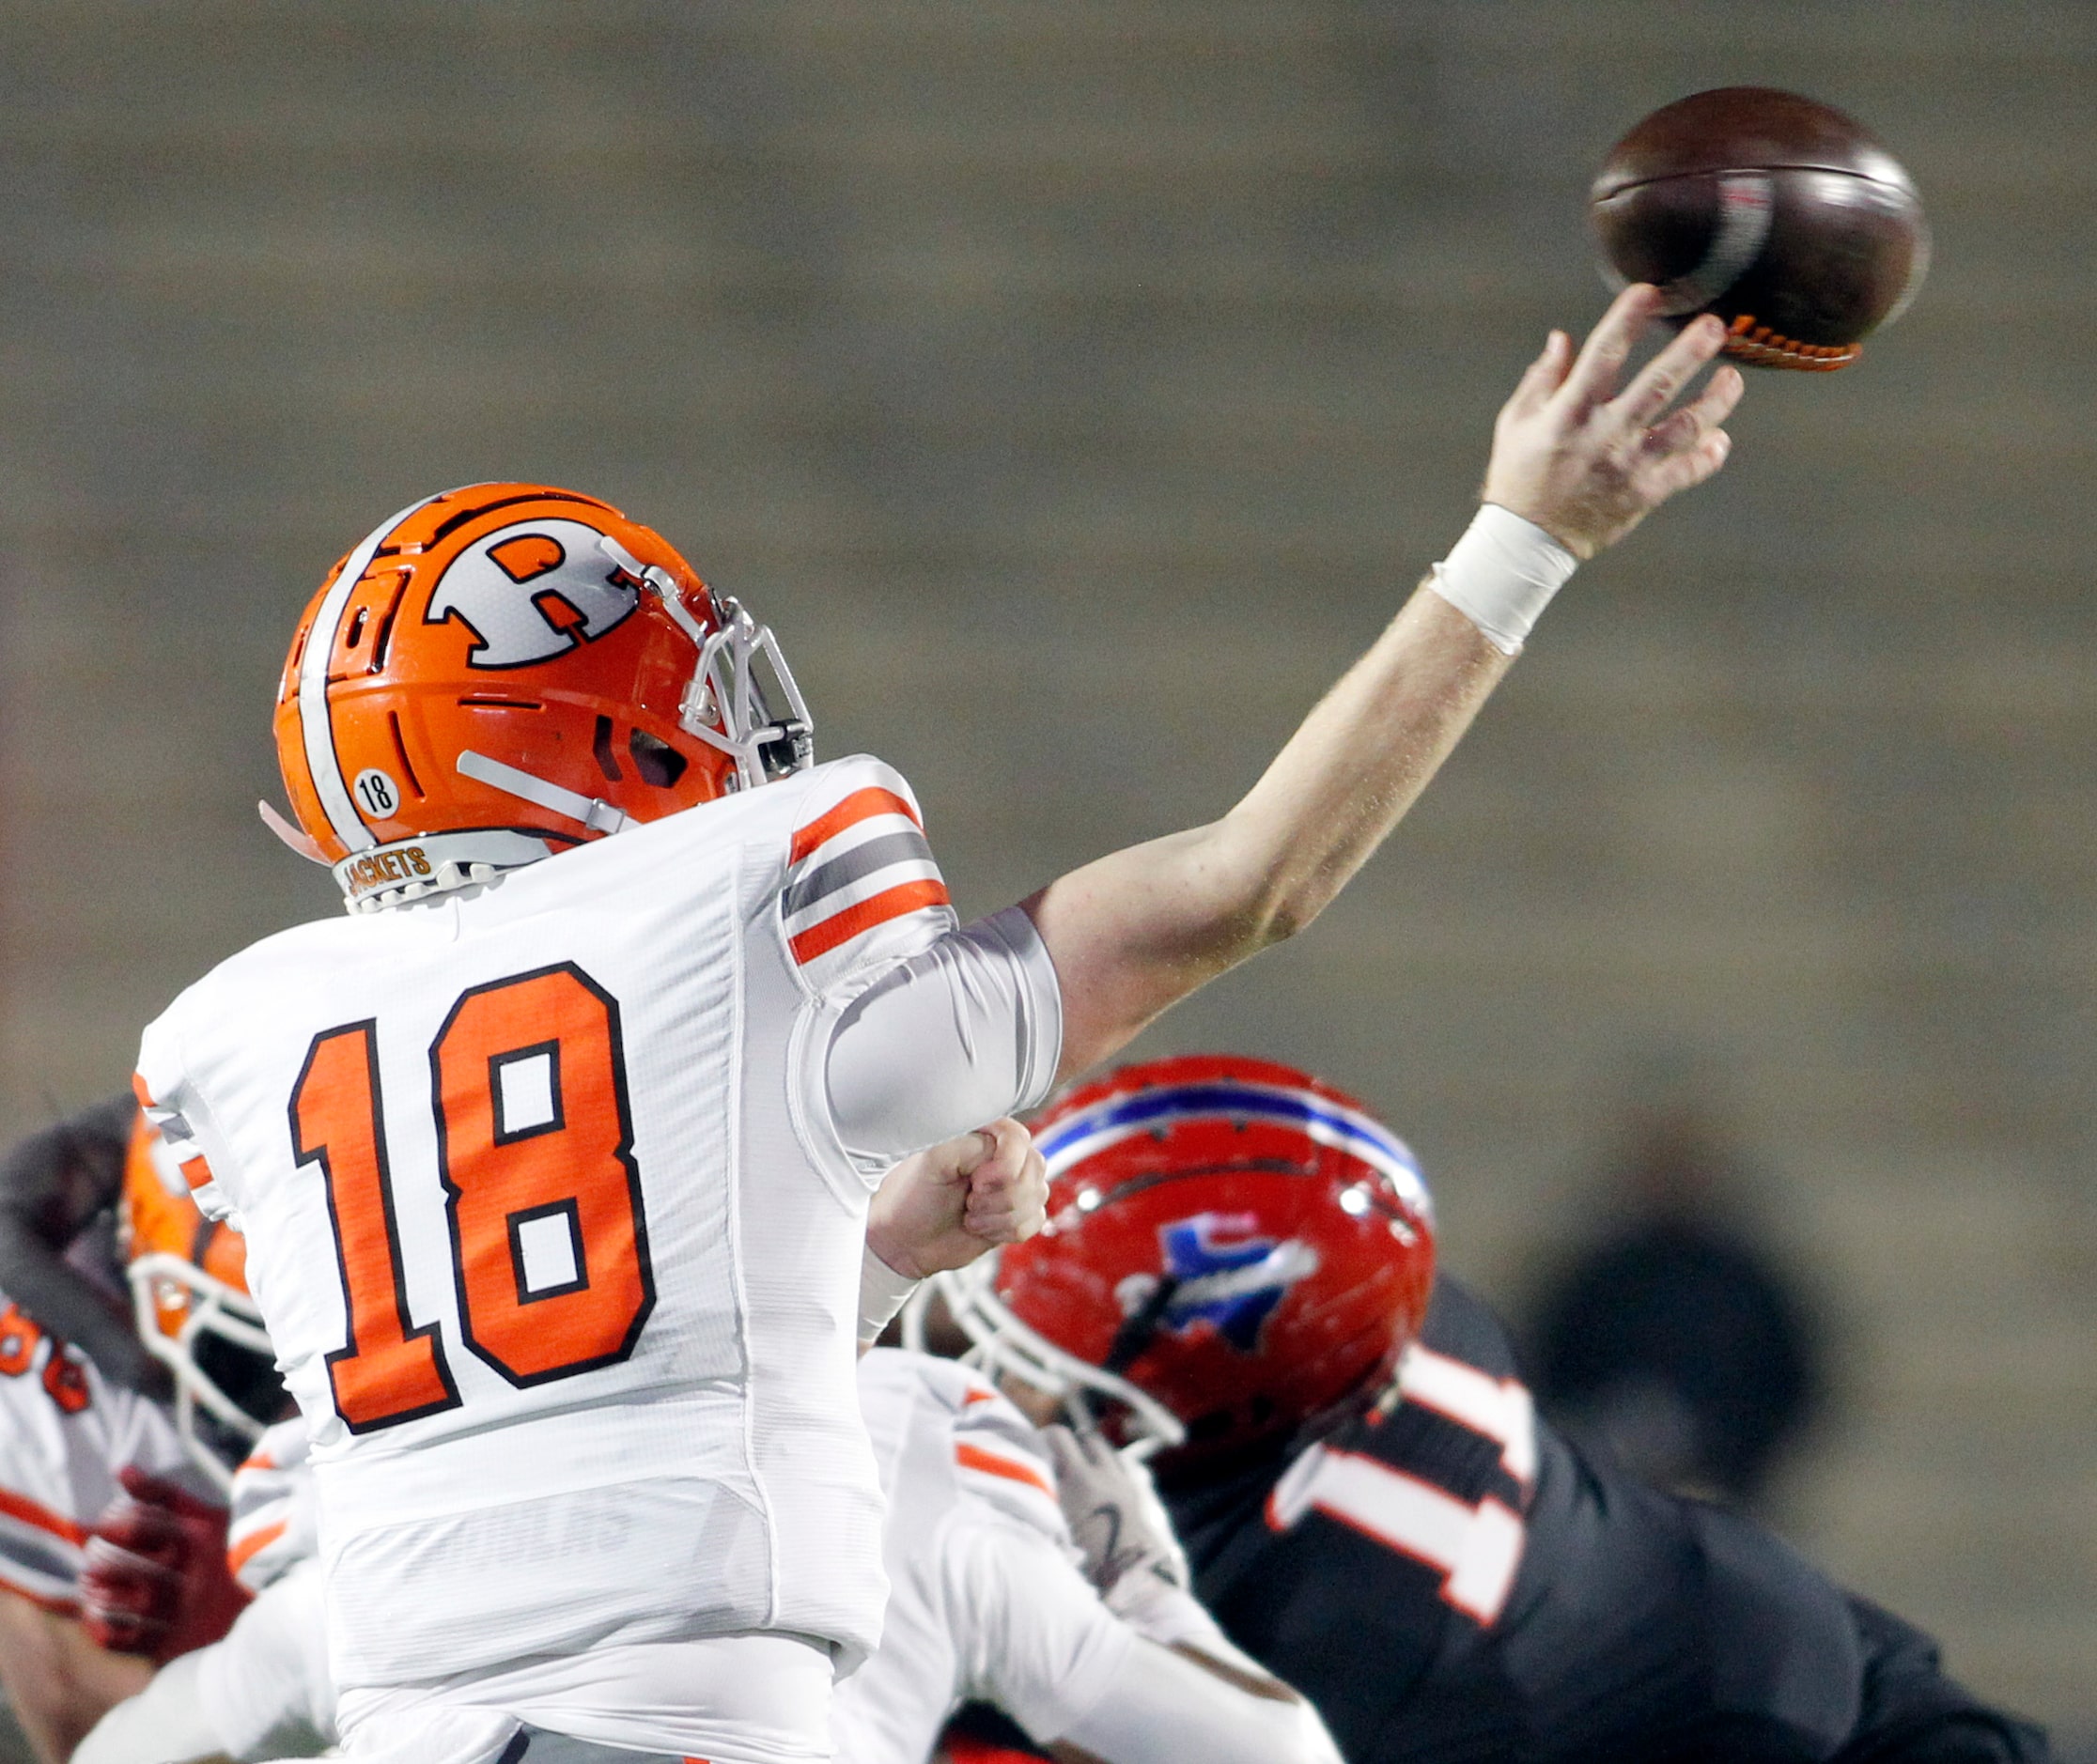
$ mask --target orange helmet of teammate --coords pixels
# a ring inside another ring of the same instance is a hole
[[[148,1351],[170,1368],[175,1379],[177,1429],[194,1461],[222,1487],[230,1487],[232,1470],[270,1423],[282,1417],[287,1399],[258,1309],[246,1291],[244,1240],[227,1227],[204,1218],[180,1175],[169,1163],[158,1137],[141,1117],[133,1127],[126,1160],[120,1208],[120,1232],[137,1327]]]
[[[531,484],[480,484],[418,502],[368,534],[330,574],[303,615],[288,653],[274,716],[279,765],[302,834],[264,804],[263,817],[302,854],[331,864],[353,908],[459,885],[799,769],[812,758],[812,723],[773,637],[733,599],[713,594],[666,541],[597,499]]]

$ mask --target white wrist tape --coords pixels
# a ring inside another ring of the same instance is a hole
[[[1486,503],[1444,561],[1435,565],[1429,579],[1434,591],[1463,613],[1505,655],[1517,654],[1546,606],[1577,567],[1577,560],[1543,528],[1499,505]]]
[[[892,1269],[869,1246],[863,1247],[859,1303],[858,1342],[862,1346],[873,1343],[900,1310],[920,1283],[918,1279],[905,1277]]]

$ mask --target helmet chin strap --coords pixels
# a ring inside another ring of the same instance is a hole
[[[616,834],[635,824],[622,810],[600,798],[588,797],[472,750],[459,751],[455,764],[459,774],[576,822],[589,830],[608,835]]]
[[[332,867],[351,913],[370,912],[427,898],[461,887],[489,884],[502,873],[543,859],[552,850],[542,838],[507,829],[490,828],[421,835],[350,855]],[[459,753],[455,762],[458,773],[609,837],[639,824],[610,802],[586,797],[469,749]]]
[[[329,861],[316,841],[302,829],[296,827],[267,800],[258,800],[256,805],[261,820],[283,843],[296,854],[312,862],[325,866]]]

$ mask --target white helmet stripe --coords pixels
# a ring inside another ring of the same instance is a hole
[[[432,495],[409,505],[370,533],[345,562],[318,610],[302,658],[298,696],[303,748],[316,793],[334,830],[350,852],[367,849],[378,842],[355,811],[334,748],[326,695],[328,664],[347,603],[383,539],[412,513],[441,498]]]

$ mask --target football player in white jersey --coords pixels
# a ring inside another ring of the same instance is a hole
[[[239,1281],[240,1239],[201,1220],[160,1145],[129,1100],[81,1113],[10,1148],[0,1167],[10,1230],[7,1267],[22,1296],[0,1300],[0,1684],[39,1756],[62,1760],[106,1707],[135,1690],[158,1662],[222,1635],[242,1600],[225,1569],[225,1488],[249,1437],[261,1427],[209,1379],[204,1407],[185,1386],[170,1403],[147,1385],[189,1385],[167,1375],[171,1362],[197,1370],[193,1353],[200,1348],[235,1392],[270,1410],[285,1403],[267,1354],[217,1336],[191,1301],[197,1290]],[[167,1251],[194,1276],[194,1284],[168,1279],[162,1261]],[[242,1425],[229,1428],[208,1404],[224,1409]],[[116,1320],[129,1309],[139,1326],[127,1332]],[[135,1303],[117,1297],[128,1272]]]
[[[996,1705],[1040,1743],[1107,1764],[1162,1764],[1196,1756],[1210,1764],[1338,1764],[1338,1753],[1312,1707],[1232,1645],[1189,1592],[1187,1564],[1142,1473],[1096,1439],[1080,1440],[1065,1428],[1040,1431],[977,1372],[919,1353],[877,1348],[861,1367],[861,1394],[889,1506],[884,1543],[892,1591],[879,1648],[838,1691],[831,1710],[839,1764],[924,1764],[958,1703],[972,1700]]]
[[[146,1618],[166,1631],[182,1612],[208,1602],[215,1586],[236,1586],[246,1608],[221,1612],[208,1635],[191,1620],[179,1646],[132,1648],[166,1662],[142,1691],[111,1708],[136,1681],[80,1704],[84,1727],[109,1710],[71,1756],[83,1764],[188,1764],[189,1760],[318,1756],[334,1739],[335,1693],[327,1665],[317,1496],[304,1422],[297,1415],[266,1429],[228,1407],[232,1345],[246,1343],[254,1313],[241,1282],[238,1239],[203,1220],[184,1191],[168,1194],[156,1172],[133,1158],[125,1208],[132,1283],[148,1349],[173,1369],[181,1393],[181,1434],[200,1460],[207,1450],[195,1422],[226,1409],[250,1448],[232,1473],[210,1458],[213,1478],[228,1484],[232,1514],[218,1516],[224,1563],[121,1550],[94,1554],[107,1540],[90,1539],[88,1574],[104,1608],[103,1626]],[[982,1247],[960,1221],[959,1184],[984,1166],[986,1140],[1022,1175],[1016,1191],[1035,1194],[1045,1183],[1045,1168],[1018,1123],[1005,1120],[981,1135],[905,1160],[883,1185],[874,1206],[876,1226],[941,1266]]]
[[[269,1430],[234,1478],[228,1558],[252,1600],[222,1641],[167,1662],[141,1692],[110,1710],[71,1755],[72,1764],[181,1764],[223,1758],[243,1760],[319,1756],[334,1741],[334,1689],[327,1672],[315,1498],[303,1420],[294,1417]]]
[[[140,1092],[207,1213],[245,1231],[250,1282],[311,1435],[321,1502],[331,1663],[350,1752],[478,1764],[550,1733],[600,1746],[775,1764],[825,1756],[829,1685],[875,1644],[883,1602],[877,1472],[853,1397],[852,1342],[932,1266],[868,1226],[867,1196],[895,1159],[1023,1106],[1116,1049],[1176,998],[1314,917],[1421,791],[1565,577],[1672,494],[1717,470],[1741,379],[1730,366],[1676,403],[1724,340],[1716,322],[1694,321],[1617,393],[1617,379],[1661,297],[1630,288],[1577,352],[1556,332],[1499,416],[1478,520],[1236,808],[1216,823],[1103,859],[967,929],[956,926],[907,784],[869,758],[811,766],[809,720],[770,631],[704,585],[663,540],[594,499],[526,485],[482,486],[423,500],[374,530],[326,580],[294,638],[276,711],[294,844],[334,866],[352,915],[281,934],[229,960],[179,998],[143,1037]],[[982,1242],[1024,1224],[995,1190],[970,1201]]]
[[[880,1646],[832,1700],[831,1724],[839,1764],[924,1764],[957,1703],[979,1699],[1008,1712],[1041,1744],[1067,1747],[1104,1764],[1159,1764],[1196,1756],[1208,1764],[1338,1764],[1337,1751],[1310,1705],[1232,1646],[1187,1589],[1188,1571],[1154,1494],[1115,1452],[1060,1429],[1041,1432],[976,1372],[922,1354],[877,1349],[862,1361],[858,1384],[887,1503],[883,1548],[892,1588]],[[73,1764],[179,1764],[317,1755],[334,1737],[303,1426],[295,1420],[271,1431],[235,1482],[234,1554],[256,1598],[223,1642],[169,1663],[143,1694],[110,1712],[73,1756]]]

